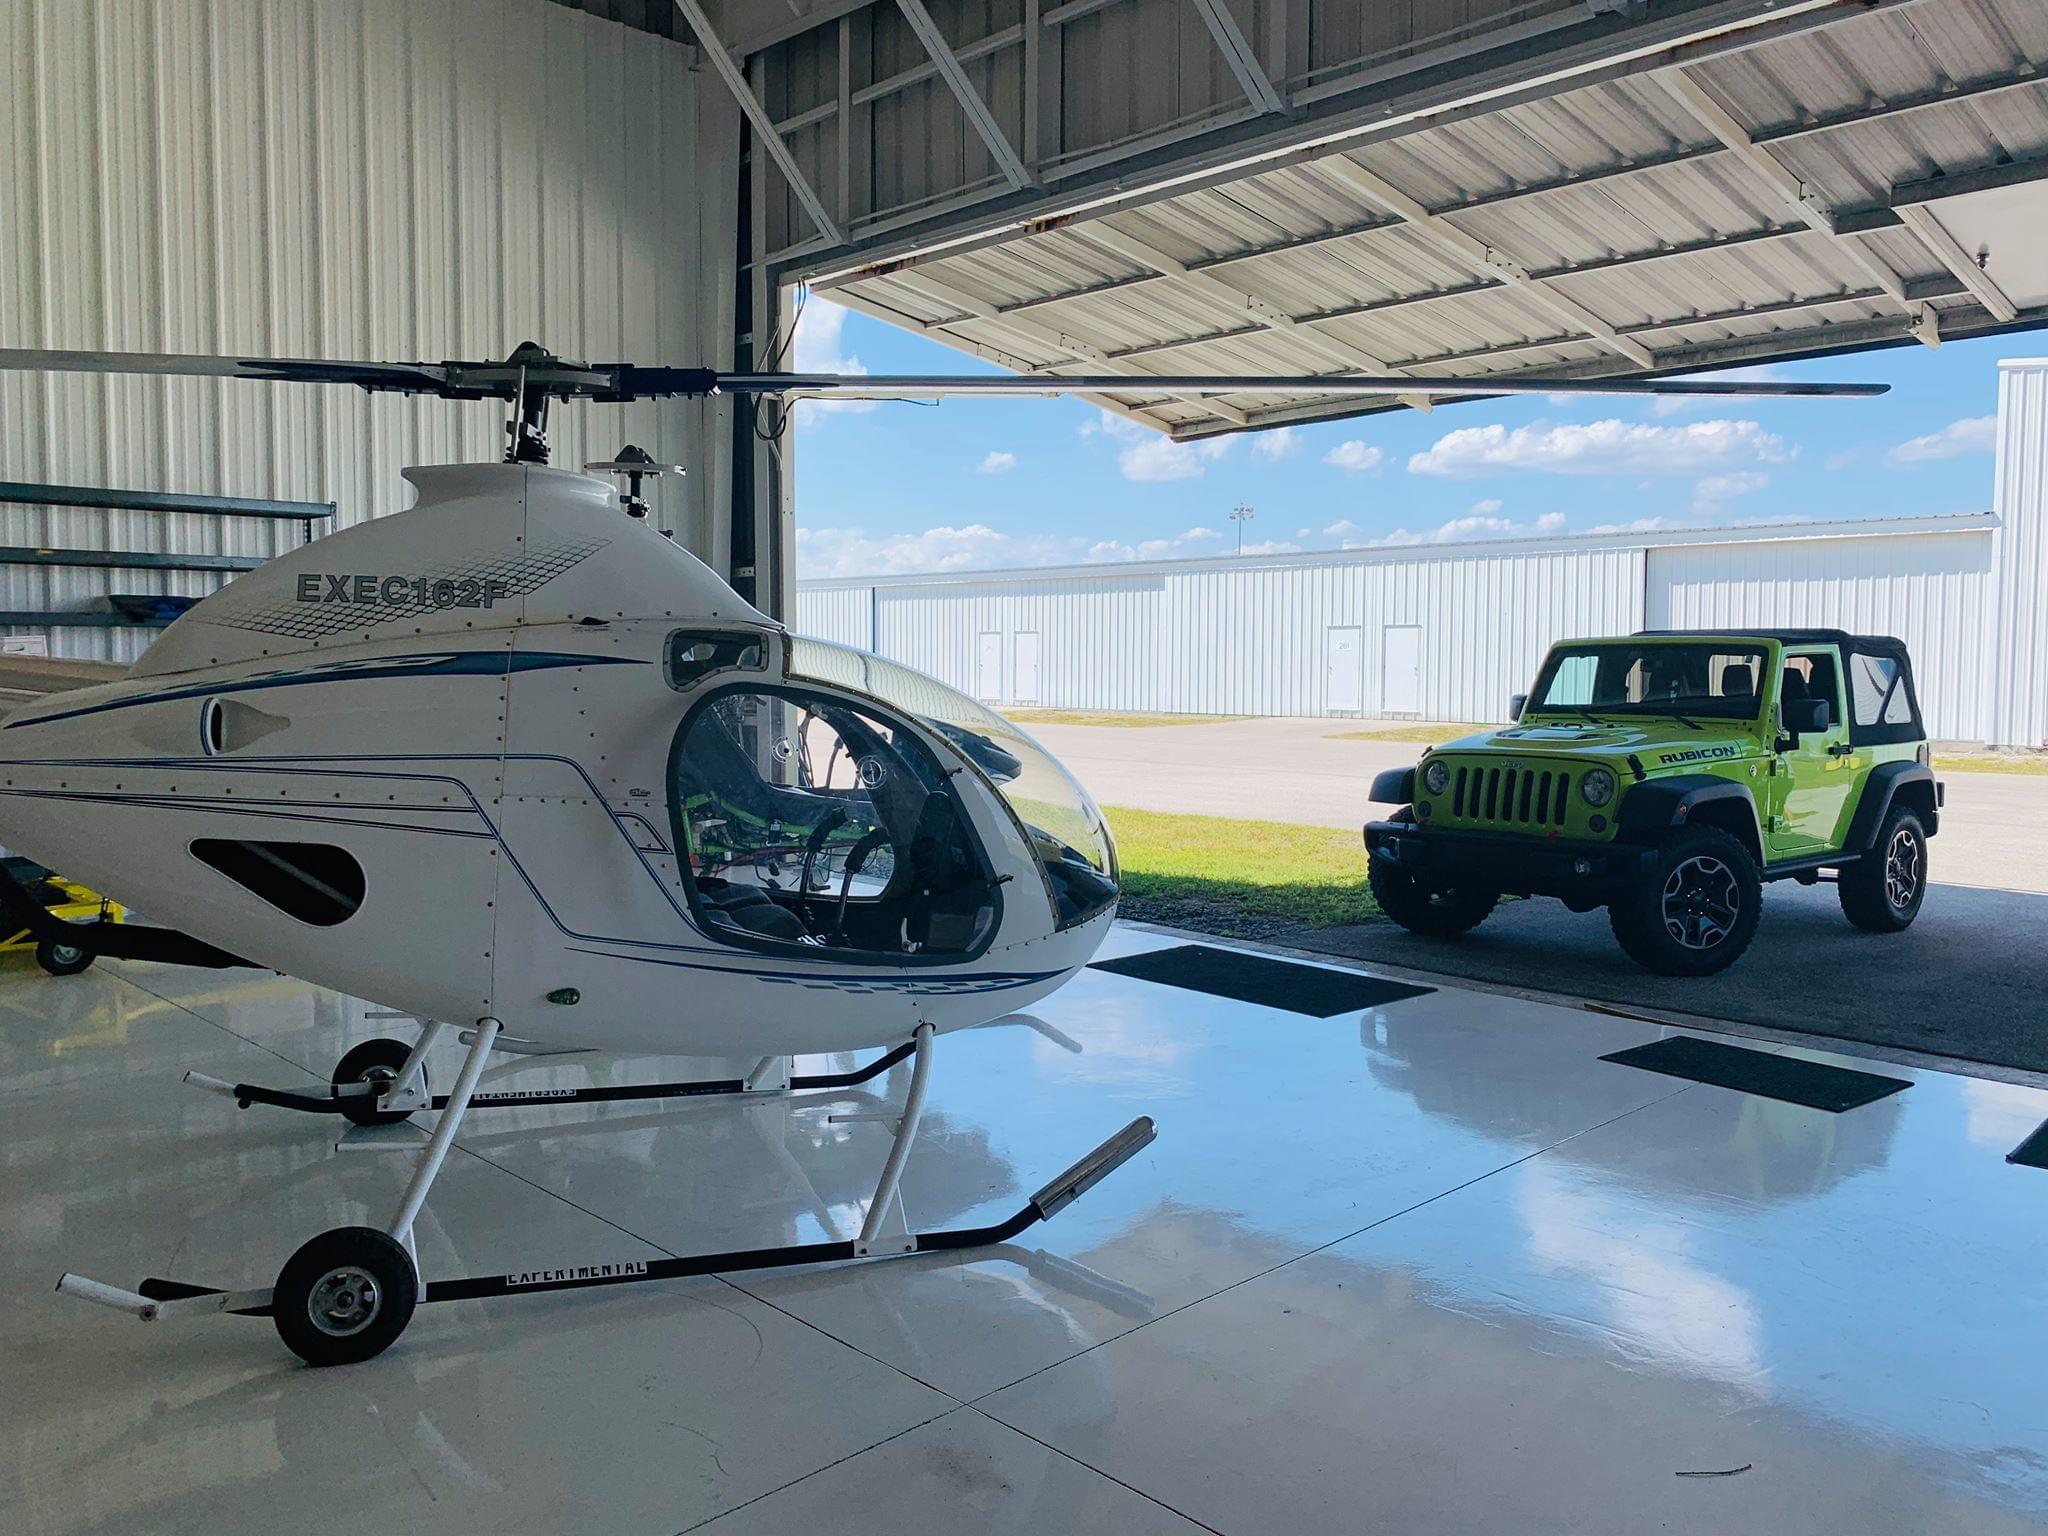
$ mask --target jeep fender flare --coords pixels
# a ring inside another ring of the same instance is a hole
[[[1375,775],[1371,782],[1368,800],[1373,803],[1404,805],[1411,803],[1415,797],[1416,768],[1412,766],[1406,768],[1386,770]]]
[[[1714,825],[1735,835],[1761,867],[1765,863],[1762,838],[1754,799],[1747,784],[1707,774],[1686,774],[1640,782],[1625,790],[1617,817],[1616,840],[1647,845],[1657,843],[1671,830],[1692,825]]]
[[[1860,853],[1870,850],[1894,804],[1904,803],[1919,816],[1929,837],[1938,831],[1940,794],[1932,769],[1915,761],[1898,761],[1875,765],[1867,776],[1844,843],[1845,851]]]

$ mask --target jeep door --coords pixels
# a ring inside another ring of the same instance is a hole
[[[1785,649],[1778,685],[1781,721],[1786,702],[1816,697],[1829,705],[1829,724],[1825,732],[1807,732],[1791,743],[1782,731],[1771,785],[1766,852],[1770,861],[1805,857],[1837,848],[1851,805],[1852,792],[1857,782],[1857,757],[1849,742],[1842,692],[1840,660],[1834,647],[1812,646]]]

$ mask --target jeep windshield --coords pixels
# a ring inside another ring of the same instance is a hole
[[[1761,645],[1732,642],[1617,641],[1577,643],[1557,647],[1547,657],[1524,714],[1565,714],[1595,721],[1623,717],[1663,716],[1690,719],[1752,720],[1759,714],[1769,652]]]

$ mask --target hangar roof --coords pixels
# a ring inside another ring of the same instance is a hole
[[[777,275],[807,279],[835,300],[1016,369],[1091,372],[1604,376],[1670,372],[1919,342],[2048,322],[2048,7],[2035,0],[1789,0],[1770,23],[1634,54],[1619,31],[1607,57],[1477,99],[1403,115],[1389,125],[1320,117],[1328,71],[1260,73],[1278,0],[1238,3],[1255,21],[1230,62],[1253,107],[1263,86],[1278,105],[1261,119],[1283,125],[1219,158],[1193,129],[1180,129],[1181,158],[1151,150],[1122,181],[1044,175],[948,220],[899,214],[770,253]],[[1428,402],[1421,396],[1370,404],[1307,393],[1300,397],[1101,401],[1183,438]],[[1016,93],[994,90],[1002,5],[981,4],[985,38],[959,12],[898,0],[949,25],[960,55],[987,64],[988,102],[1002,107]],[[1542,13],[1579,24],[1624,10],[1652,24],[1686,2],[1592,3],[1499,7],[1500,35]],[[831,114],[818,107],[783,118],[795,148]],[[868,156],[926,152],[869,124]],[[851,21],[840,22],[839,103],[850,104]],[[1475,52],[1487,38],[1460,40],[1477,82],[1507,79]],[[1022,31],[1078,8],[1029,3]],[[1090,12],[1139,11],[1152,0],[1110,0]],[[784,63],[781,101],[796,106],[795,66]]]

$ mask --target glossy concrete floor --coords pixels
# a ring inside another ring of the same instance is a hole
[[[1877,1064],[1911,1089],[1837,1116],[1598,1061],[1656,1035],[1654,1026],[1451,989],[1361,1014],[1316,1020],[1090,971],[1037,1011],[1068,1043],[1016,1026],[942,1039],[925,1131],[904,1182],[911,1219],[924,1227],[992,1220],[1136,1112],[1157,1117],[1159,1140],[1054,1221],[997,1252],[426,1307],[389,1355],[346,1370],[301,1368],[260,1319],[143,1324],[52,1294],[65,1267],[126,1286],[149,1272],[216,1284],[266,1285],[294,1246],[324,1226],[385,1217],[407,1173],[403,1156],[335,1149],[326,1122],[231,1104],[179,1085],[183,1069],[288,1086],[321,1076],[347,1044],[381,1031],[360,1004],[286,981],[112,965],[64,982],[18,967],[0,973],[0,1522],[6,1533],[472,1532],[1185,1532],[2007,1532],[2048,1528],[2048,1173],[2002,1160],[2048,1113],[2048,1092]],[[429,1277],[808,1240],[852,1231],[886,1148],[881,1126],[826,1116],[901,1098],[901,1073],[859,1096],[476,1112],[434,1194],[419,1239]],[[678,1075],[643,1062],[522,1068],[509,1082],[557,1085]],[[1123,930],[1113,952],[1169,942]]]

